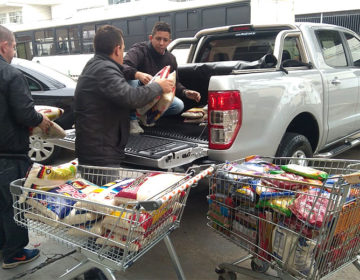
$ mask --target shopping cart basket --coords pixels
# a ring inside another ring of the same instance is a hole
[[[179,179],[169,187],[144,201],[125,201],[116,206],[89,200],[78,195],[69,197],[58,193],[27,188],[23,187],[25,179],[20,179],[11,183],[11,190],[14,200],[14,217],[16,222],[21,225],[26,226],[37,233],[53,238],[62,243],[77,248],[86,258],[76,266],[63,274],[59,279],[72,279],[95,267],[100,269],[107,279],[115,279],[114,270],[125,270],[160,241],[164,240],[179,279],[185,279],[181,266],[169,236],[171,232],[179,226],[182,215],[191,186],[212,172],[214,167],[210,167],[196,175],[194,171],[183,173],[157,172],[157,173],[179,175]],[[84,166],[78,166],[78,177],[99,185],[111,182],[118,182],[124,180],[140,179],[154,171]],[[70,206],[68,210],[69,215],[63,218],[56,217],[48,211],[49,205],[59,211]],[[76,219],[70,222],[68,218],[72,212],[76,214]],[[22,203],[24,195],[28,198]]]
[[[347,265],[352,263],[360,270],[358,259],[360,244],[360,186],[359,181],[360,162],[330,159],[257,158],[257,170],[251,169],[247,170],[245,165],[251,163],[251,157],[223,164],[219,166],[210,179],[208,202],[209,202],[208,225],[224,237],[248,251],[249,255],[232,263],[222,263],[216,269],[220,279],[236,279],[236,272],[254,276],[264,279],[275,279],[275,276],[264,274],[269,267],[273,268],[281,279],[319,279],[332,274]],[[332,175],[325,180],[307,179],[295,175],[287,176],[276,174],[283,172],[278,170],[280,165],[293,164],[310,167]],[[236,265],[250,258],[252,271]]]

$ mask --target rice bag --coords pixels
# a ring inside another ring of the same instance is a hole
[[[136,113],[138,118],[144,126],[153,126],[155,123],[161,116],[169,107],[174,99],[176,86],[174,86],[171,92],[164,93],[160,96],[156,97],[153,101],[141,108],[137,109]],[[150,83],[154,82],[157,78],[164,79],[169,79],[176,83],[176,71],[170,72],[170,66],[166,66],[158,72],[153,78]]]
[[[66,135],[66,133],[63,128],[62,128],[57,124],[54,122],[52,122],[52,126],[45,132],[44,133],[40,127],[29,128],[30,132],[30,136],[35,135],[36,135],[42,138],[43,139],[53,139],[64,138]]]
[[[65,131],[57,124],[53,122],[54,119],[55,120],[61,116],[63,114],[64,110],[56,107],[40,105],[35,105],[35,110],[40,113],[41,113],[49,118],[52,122],[52,125],[45,134],[40,127],[33,127],[29,128],[30,134],[31,135],[35,135],[39,136],[44,139],[55,138],[64,138],[66,135]]]
[[[290,164],[286,165],[282,165],[281,167],[284,171],[292,173],[303,176],[304,177],[317,180],[325,180],[328,178],[328,174],[326,172],[309,167],[305,166],[301,166],[296,164]]]
[[[41,190],[42,191],[47,191],[59,185],[63,184],[67,181],[75,178],[78,164],[76,160],[57,166],[43,165],[36,163],[35,162],[29,172],[27,173],[24,185],[25,188]],[[24,191],[19,198],[19,203],[23,203],[28,195],[29,191]]]
[[[168,188],[179,181],[184,178],[184,175],[173,174],[157,172],[151,172],[143,175],[139,177],[131,183],[128,187],[123,189],[116,194],[115,199],[117,205],[134,201],[143,201],[148,200],[161,193]]]
[[[82,198],[86,197],[70,185],[64,184],[49,190],[47,194],[37,193],[27,200],[26,203],[33,207],[41,213],[47,217],[57,220],[61,219],[67,216],[73,208],[73,206],[77,201],[71,198]],[[52,195],[53,193],[62,195],[70,197],[68,198],[64,197],[60,197]]]
[[[116,194],[123,189],[128,187],[135,179],[129,178],[123,178],[125,179],[120,179],[114,182],[109,183],[103,186],[95,188],[91,188],[89,192],[87,187],[81,191],[85,196],[85,201],[79,201],[76,205],[76,207],[90,209],[88,210],[100,211],[104,213],[110,213],[114,210],[106,206],[116,206],[115,199],[114,199]],[[91,203],[87,203],[87,201],[96,202],[105,206],[101,206]]]
[[[58,118],[63,114],[64,110],[60,108],[51,106],[41,105],[36,105],[34,106],[36,111],[45,115],[52,121],[56,120]]]

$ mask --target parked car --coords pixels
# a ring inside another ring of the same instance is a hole
[[[12,65],[20,70],[25,76],[36,105],[45,105],[58,107],[64,109],[64,114],[58,119],[54,121],[64,129],[69,129],[73,126],[74,122],[73,108],[74,94],[76,83],[74,80],[67,76],[48,67],[42,65],[38,63],[18,58],[13,58]],[[32,160],[39,163],[46,164],[50,163],[59,155],[61,148],[51,143],[44,140],[38,136],[30,136],[30,148],[29,155]]]

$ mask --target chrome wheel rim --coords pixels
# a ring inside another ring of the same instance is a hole
[[[43,161],[47,160],[53,153],[55,148],[55,145],[44,140],[41,137],[37,136],[30,136],[29,141],[30,139],[30,143],[29,145],[30,149],[28,154],[32,161],[40,162]]]

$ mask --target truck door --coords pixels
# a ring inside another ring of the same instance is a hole
[[[351,68],[354,70],[354,74],[356,74],[358,78],[358,98],[356,104],[357,104],[356,109],[356,116],[357,120],[355,126],[355,130],[360,130],[360,39],[354,35],[346,32],[343,32],[344,36],[347,48],[348,48],[351,65]]]
[[[336,30],[325,29],[321,29],[315,31],[319,45],[321,49],[325,65],[321,70],[324,80],[324,94],[328,94],[328,133],[327,142],[329,143],[346,136],[354,132],[359,120],[356,114],[359,90],[359,84],[357,70],[351,67],[351,62],[346,54],[346,49],[340,33]]]

